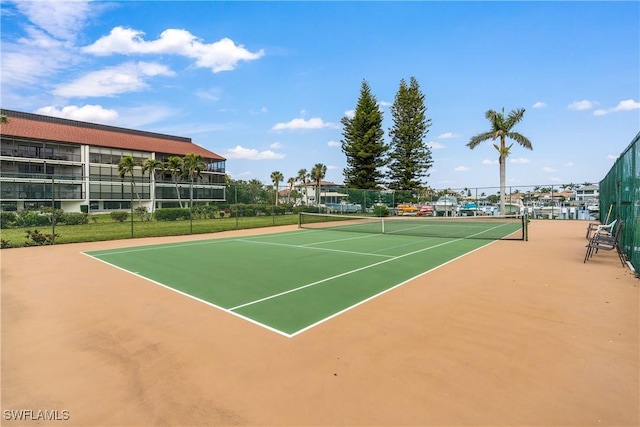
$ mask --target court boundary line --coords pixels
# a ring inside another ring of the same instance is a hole
[[[457,239],[444,242],[404,254],[390,258],[352,270],[348,271],[310,283],[305,285],[275,294],[252,301],[231,308],[228,310],[235,310],[259,303],[307,288],[341,277],[359,272],[371,268],[390,262],[409,256],[449,244],[457,242],[465,239]]]
[[[402,286],[420,277],[438,269],[461,258],[473,253],[490,245],[496,243],[496,241],[491,241],[479,247],[468,252],[466,252],[448,261],[438,265],[428,270],[410,278],[378,293],[369,297],[350,306],[323,319],[297,331],[289,335],[289,338],[292,338],[299,334],[300,334],[349,311],[384,294]]]
[[[80,253],[93,259],[122,271],[130,274],[159,286],[170,291],[172,291],[186,297],[214,308],[242,319],[248,321],[253,324],[264,328],[283,336],[290,338],[291,336],[285,332],[279,330],[236,312],[231,311],[220,306],[187,293],[137,273],[118,266],[107,261],[95,257],[84,252]]]
[[[257,300],[246,304],[227,309],[220,306],[187,293],[132,271],[128,270],[84,252],[79,253],[122,271],[133,275],[139,278],[150,282],[163,288],[204,304],[230,314],[285,337],[292,338],[304,332],[354,308],[426,274],[474,252],[498,241],[494,240],[462,254],[454,258],[404,281],[388,288],[361,301],[322,319],[295,332],[291,333],[287,333],[236,312],[234,310],[282,295],[313,286],[325,281],[402,258],[411,255],[466,239],[468,238],[458,238],[442,243],[378,262],[364,267],[337,275],[330,278],[326,278],[320,281]],[[189,246],[189,244],[181,245],[183,244],[170,243],[162,246]],[[196,244],[219,240],[217,239],[209,239],[206,241],[193,243]],[[118,254],[127,252],[108,252],[105,254]],[[243,239],[223,239],[226,241],[235,241]]]
[[[280,243],[254,241],[246,239],[238,239],[237,241],[261,245],[268,245],[279,246],[302,249],[307,250],[312,250],[330,252],[335,252],[348,254],[355,255],[370,256],[379,257],[392,258],[392,255],[388,255],[378,254],[370,252],[359,252],[342,250],[334,249],[313,247],[309,244],[310,245],[296,245]],[[330,243],[331,241],[317,243],[319,244],[326,243]]]

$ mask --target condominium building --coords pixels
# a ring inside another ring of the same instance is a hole
[[[135,207],[144,205],[150,212],[157,208],[187,205],[190,198],[190,181],[177,170],[164,167],[172,156],[183,157],[188,154],[200,155],[205,166],[193,185],[193,203],[225,201],[225,158],[194,143],[188,138],[122,128],[2,109],[1,114],[9,120],[0,125],[0,197],[2,210],[34,209],[53,205],[68,212],[101,212],[131,208],[131,199]],[[154,159],[160,164],[155,171],[145,173],[138,165],[132,174],[121,178],[118,167],[121,157],[132,155],[139,166],[148,159]]]

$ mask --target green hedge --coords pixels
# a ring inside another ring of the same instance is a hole
[[[124,222],[128,217],[128,212],[124,211],[114,211],[110,213],[111,218],[115,221],[118,222]]]
[[[190,210],[186,208],[163,208],[155,211],[155,219],[158,221],[165,221],[188,220],[190,217]]]
[[[12,212],[6,212],[2,211],[4,212],[0,212],[0,227],[1,229],[5,229],[10,228],[10,227],[15,225],[16,220],[18,216],[16,213]]]

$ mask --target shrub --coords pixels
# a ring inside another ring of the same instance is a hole
[[[139,216],[141,221],[147,220],[148,222],[151,218],[151,216],[148,212],[148,208],[145,206],[139,206],[134,209],[135,214]]]
[[[194,219],[211,219],[215,218],[216,214],[219,210],[218,206],[206,204],[206,205],[202,204],[200,205],[194,205],[192,211]]]
[[[47,234],[42,233],[36,229],[32,231],[30,230],[26,230],[26,237],[25,246],[34,246],[49,245],[53,244],[53,238],[60,236],[56,233],[55,235]]]
[[[6,212],[2,211],[4,212],[0,212],[0,228],[2,229],[6,229],[12,227],[10,226],[14,226],[17,219],[17,217],[16,213],[12,212]]]
[[[45,226],[50,224],[50,220],[48,216],[40,214],[37,212],[26,210],[22,210],[18,215],[14,224],[18,227],[28,227]]]
[[[2,249],[11,248],[11,244],[3,239],[0,239],[0,249]]]
[[[45,215],[48,219],[50,224],[54,219],[56,223],[58,223],[62,222],[63,214],[64,216],[64,211],[61,209],[53,209],[50,207],[43,207],[40,209],[40,213]]]
[[[389,216],[389,210],[387,206],[376,205],[375,207],[374,205],[373,211],[374,215],[378,217],[384,217]]]
[[[58,218],[57,223],[63,223],[69,225],[80,225],[88,223],[88,213],[64,213]]]
[[[124,211],[114,211],[110,213],[111,218],[115,221],[120,222],[124,222],[128,217],[128,212]]]
[[[188,220],[190,217],[190,213],[189,209],[185,208],[165,208],[156,210],[155,215],[155,219],[159,221],[165,221]]]

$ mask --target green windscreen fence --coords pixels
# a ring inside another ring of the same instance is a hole
[[[621,238],[621,242],[624,252],[638,274],[640,270],[640,137],[640,132],[622,153],[604,179],[600,183],[600,219],[603,223],[611,207],[611,219],[619,219],[624,221]]]

